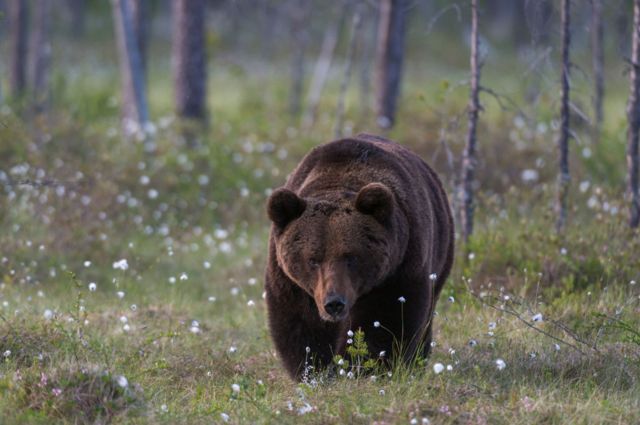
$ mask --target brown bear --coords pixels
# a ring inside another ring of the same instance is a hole
[[[435,172],[415,154],[397,143],[373,135],[361,134],[355,137],[335,141],[315,148],[306,156],[288,178],[285,186],[274,191],[268,200],[267,213],[272,222],[265,282],[270,331],[278,353],[291,377],[299,380],[307,363],[322,367],[329,365],[336,354],[344,355],[350,330],[363,329],[370,354],[377,357],[384,350],[386,360],[397,356],[400,346],[404,360],[428,354],[431,340],[431,323],[436,301],[452,266],[454,245],[454,228],[447,196]]]

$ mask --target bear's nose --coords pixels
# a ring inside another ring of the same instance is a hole
[[[329,297],[325,303],[324,306],[325,311],[330,315],[334,317],[342,313],[344,309],[346,304],[344,298],[338,295],[334,295]]]

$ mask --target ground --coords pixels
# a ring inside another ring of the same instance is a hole
[[[317,125],[307,132],[286,114],[286,84],[275,68],[262,76],[234,74],[235,64],[212,68],[211,124],[187,147],[171,114],[169,79],[151,74],[154,124],[144,142],[123,140],[119,135],[115,67],[91,78],[79,71],[69,91],[69,80],[55,80],[58,100],[48,117],[24,120],[14,107],[0,109],[0,280],[0,411],[4,423],[71,423],[109,420],[113,423],[506,423],[640,423],[640,334],[640,234],[628,230],[624,196],[624,87],[612,82],[602,139],[594,144],[585,124],[576,119],[578,141],[572,145],[571,213],[566,230],[558,236],[554,229],[556,103],[551,77],[534,116],[524,100],[518,100],[526,119],[510,108],[502,110],[488,93],[482,94],[486,109],[481,116],[476,234],[467,245],[458,242],[455,267],[437,305],[432,356],[407,368],[398,366],[388,374],[371,366],[368,376],[347,373],[334,378],[311,374],[304,384],[291,383],[275,355],[266,324],[262,280],[269,223],[263,206],[268,195],[312,146],[332,139],[336,88],[330,86]],[[420,77],[418,65],[410,66],[397,128],[388,135],[417,151],[442,174],[452,199],[463,141],[466,88],[451,80]],[[355,132],[376,130],[360,113],[356,83],[349,98],[348,125]],[[487,85],[519,99],[519,79],[510,76],[499,83],[491,66],[486,66]],[[257,98],[263,87],[275,88]]]

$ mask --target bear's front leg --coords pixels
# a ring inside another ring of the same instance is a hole
[[[291,281],[282,273],[277,273],[275,277],[267,275],[266,280],[266,298],[271,334],[277,351],[282,360],[287,371],[292,378],[299,380],[305,371],[306,367],[324,368],[331,363],[335,350],[335,341],[338,334],[339,325],[324,321],[320,318],[315,303],[311,297]]]

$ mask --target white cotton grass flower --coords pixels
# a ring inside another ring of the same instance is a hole
[[[429,275],[429,279],[432,281],[435,281],[437,279],[437,275],[436,273],[432,273]]]
[[[447,372],[448,371],[452,371],[453,370],[453,366],[450,364],[449,363],[446,367]]]
[[[121,259],[113,263],[113,268],[115,269],[119,269],[125,271],[129,268],[128,261],[125,259]]]
[[[188,279],[188,277],[187,273],[183,272],[183,274],[182,272],[179,278],[182,281],[184,281]]]
[[[380,389],[379,392],[378,392],[380,396],[384,396],[385,395],[385,391],[384,389]]]
[[[237,352],[237,347],[233,346],[232,346],[228,349],[228,353],[233,354]]]
[[[240,390],[241,389],[239,384],[234,383],[234,384],[231,385],[232,390],[234,394],[239,394]]]
[[[229,422],[230,418],[230,416],[226,413],[222,412],[220,415],[221,419],[225,422]]]
[[[117,293],[116,294],[119,299],[123,299],[125,295],[125,292],[123,291],[117,291]]]
[[[435,363],[433,366],[433,370],[435,374],[440,374],[443,370],[444,372],[445,367],[442,363]]]
[[[208,298],[208,302],[214,302],[218,299],[214,296],[209,296]]]
[[[386,352],[387,351],[383,350],[379,352],[379,357],[381,357],[381,358],[386,356]]]
[[[122,329],[123,329],[124,332],[129,332],[130,330],[131,329],[129,324],[127,323],[128,324],[124,324]]]
[[[122,324],[123,322],[123,324],[128,322],[128,318],[124,315],[119,318],[119,319]]]
[[[352,330],[348,330],[347,334],[349,338],[350,337],[353,337],[354,335],[353,331]]]
[[[539,174],[537,170],[533,169],[526,169],[522,171],[521,176],[521,180],[525,183],[530,183],[535,182],[539,179]]]
[[[502,358],[501,360],[500,358],[495,361],[496,368],[500,371],[504,370],[506,367],[506,363]]]
[[[167,413],[168,411],[169,410],[167,405],[166,404],[162,404],[160,407],[161,412],[163,413]]]
[[[12,352],[10,351],[12,350],[6,350],[5,352],[4,350],[3,356],[6,358],[10,357]]]
[[[309,404],[310,403],[304,402],[303,406],[299,407],[297,410],[298,415],[304,415],[313,411],[313,407]]]
[[[53,311],[49,309],[45,309],[43,316],[45,320],[51,320],[54,316],[54,315]]]
[[[88,260],[85,260],[83,264],[85,268],[87,268],[91,266],[92,262]]]
[[[381,325],[382,324],[378,321],[374,321],[373,325],[375,328],[379,328]]]
[[[404,303],[406,302],[406,298],[404,296],[400,296],[398,299],[398,300],[400,303]]]
[[[251,307],[255,306],[255,301],[251,300],[250,299],[247,303],[248,308],[249,307]]]
[[[97,290],[97,284],[94,282],[92,282],[88,284],[88,287],[89,291],[94,292]]]
[[[532,318],[532,321],[535,322],[543,322],[543,315],[541,313],[537,313],[539,314],[535,314]]]
[[[450,303],[454,303],[455,301],[454,297],[452,296],[450,296],[449,295],[448,300]]]
[[[128,381],[126,377],[122,375],[121,375],[117,377],[116,381],[119,386],[123,388],[126,388],[128,385]]]

